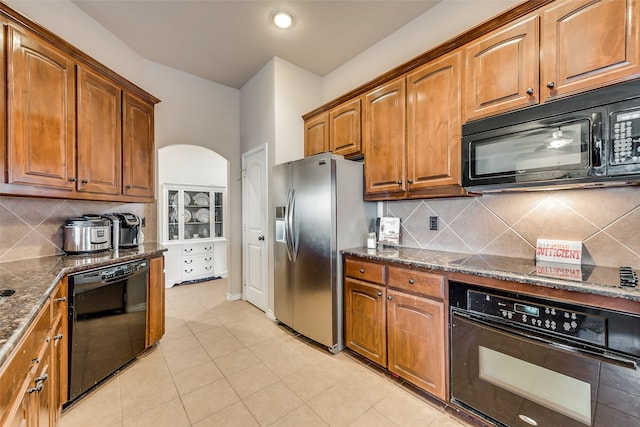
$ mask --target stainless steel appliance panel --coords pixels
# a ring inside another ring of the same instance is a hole
[[[291,206],[293,221],[292,236],[294,256],[294,282],[296,286],[293,303],[293,312],[295,329],[302,334],[328,346],[333,345],[334,334],[333,327],[333,292],[336,285],[336,260],[334,255],[336,251],[335,196],[335,163],[329,159],[308,158],[292,165],[293,200]]]
[[[337,352],[344,348],[342,333],[342,279],[340,250],[363,245],[368,231],[375,218],[375,203],[363,202],[363,164],[326,153],[273,167],[274,250],[274,313],[278,320],[311,339],[327,346],[330,351]]]
[[[291,167],[289,163],[275,166],[272,171],[273,203],[275,214],[274,264],[274,312],[277,319],[286,325],[293,326],[293,273],[289,243],[289,232],[288,211],[290,198],[291,178]]]

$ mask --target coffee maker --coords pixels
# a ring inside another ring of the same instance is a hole
[[[137,215],[130,213],[115,213],[114,215],[119,221],[119,248],[123,249],[136,247],[142,242],[140,241],[141,219]]]

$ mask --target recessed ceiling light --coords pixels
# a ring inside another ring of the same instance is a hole
[[[286,11],[280,10],[275,10],[271,15],[271,19],[275,26],[282,29],[288,29],[293,25],[294,21],[294,16],[290,13]]]

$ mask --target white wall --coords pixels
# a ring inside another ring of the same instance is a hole
[[[508,9],[522,0],[444,0],[431,9],[352,59],[323,78],[322,103],[328,102],[425,52]]]
[[[304,133],[304,123],[302,115],[321,105],[321,94],[322,80],[319,76],[277,57],[275,59],[275,129],[276,135],[275,158],[275,165],[304,157],[304,147],[303,143]]]

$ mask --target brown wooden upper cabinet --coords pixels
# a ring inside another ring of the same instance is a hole
[[[361,118],[362,102],[361,97],[356,97],[337,106],[326,112],[305,121],[305,157],[324,152],[330,151],[335,154],[350,158],[362,156]]]
[[[365,95],[364,142],[366,155],[365,164],[365,197],[380,194],[399,193],[403,194],[406,190],[406,169],[405,165],[406,153],[406,83],[405,78],[401,77],[385,84],[373,90]]]
[[[78,112],[78,191],[92,192],[110,194],[120,194],[122,190],[122,133],[121,118],[122,110],[121,106],[122,92],[121,88],[108,79],[82,66],[78,66],[77,86]]]
[[[153,131],[154,127],[154,106],[130,93],[125,92],[123,98],[123,195],[149,198],[154,198],[154,164],[155,160]]]
[[[541,83],[545,89],[541,91],[541,101],[556,97],[572,94],[628,79],[640,73],[640,13],[638,0],[565,0],[551,4],[542,11],[542,23],[541,40],[542,46]]]
[[[6,94],[6,111],[0,106],[0,130],[6,125],[6,137],[0,138],[0,194],[93,200],[104,200],[128,202],[150,202],[154,200],[154,104],[159,101],[35,24],[26,29],[20,23],[29,21],[23,17],[15,22],[3,15],[2,22],[5,38],[3,47],[6,54],[6,68],[0,68],[0,91]]]
[[[361,107],[362,101],[361,96],[357,98],[347,101],[329,111],[329,148],[332,153],[344,156],[347,158],[362,155],[361,120]]]
[[[329,124],[328,113],[324,113],[319,116],[310,119],[305,122],[304,129],[304,153],[305,157],[329,151]]]
[[[465,194],[460,185],[460,147],[461,129],[460,125],[461,53],[456,51],[428,63],[402,77],[373,90],[365,96],[365,125],[364,138],[366,157],[365,163],[366,199],[371,200],[424,197],[438,197]]]
[[[32,185],[67,190],[73,190],[75,186],[76,167],[75,120],[75,63],[73,59],[38,36],[11,26],[7,27],[7,79],[10,83],[7,88],[8,183],[14,184]]]
[[[640,74],[640,13],[637,0],[562,0],[554,2],[530,15],[487,34],[468,44],[464,48],[466,65],[465,80],[467,86],[464,99],[464,121],[474,119],[511,110],[600,87],[636,77]]]
[[[522,107],[537,103],[539,98],[539,17],[536,15],[507,25],[468,44],[464,50],[466,62],[465,73],[466,88],[464,102],[465,120],[472,119]]]

